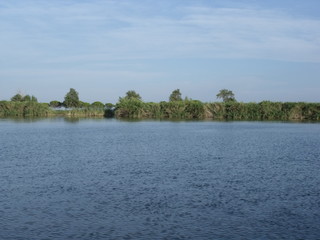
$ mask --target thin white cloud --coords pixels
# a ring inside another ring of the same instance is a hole
[[[38,58],[40,54],[58,59],[71,56],[104,54],[105,60],[122,59],[183,58],[245,58],[268,59],[291,61],[301,61],[320,62],[320,20],[299,19],[289,16],[285,13],[271,10],[241,8],[235,9],[231,8],[193,7],[180,8],[176,10],[179,16],[152,16],[152,14],[141,14],[137,5],[130,2],[108,1],[95,1],[83,3],[74,2],[70,5],[51,2],[25,1],[31,3],[8,7],[1,10],[2,17],[0,34],[6,37],[1,38],[1,51],[8,55],[21,53],[15,53],[15,49],[25,49],[24,54]]]
[[[14,0],[0,2],[0,83],[13,90],[35,86],[46,86],[51,84],[53,90],[55,83],[61,87],[83,87],[78,91],[89,91],[88,87],[93,88],[90,82],[94,82],[96,86],[107,86],[111,84],[113,90],[127,88],[123,92],[135,86],[140,87],[141,95],[147,94],[151,100],[153,96],[163,100],[163,94],[184,86],[187,95],[192,98],[202,97],[201,91],[212,91],[216,88],[237,88],[245,100],[255,94],[246,98],[246,85],[250,85],[253,92],[267,95],[266,91],[272,91],[272,83],[276,81],[270,74],[267,67],[261,67],[259,76],[250,81],[251,67],[244,71],[234,65],[232,70],[227,64],[237,58],[252,63],[253,59],[282,61],[284,65],[290,62],[291,66],[298,66],[293,62],[299,62],[302,72],[304,64],[315,63],[316,67],[320,62],[320,18],[297,17],[284,10],[265,9],[240,5],[231,7],[216,8],[202,0],[202,7],[183,2],[166,0],[161,1],[95,0],[90,1],[62,0],[49,1],[33,0]],[[283,82],[287,90],[293,81],[298,81],[301,77],[292,80],[292,74],[285,72],[279,81]],[[312,76],[305,73],[314,89],[319,89],[319,84],[314,83],[319,71],[313,70]],[[224,70],[214,67],[214,59],[219,59]],[[115,100],[121,93],[110,90]],[[223,71],[232,72],[227,77]],[[173,59],[172,66],[166,63]],[[318,96],[312,92],[313,100]],[[6,94],[14,94],[11,89]],[[212,99],[208,92],[207,99]],[[303,93],[307,97],[311,94]],[[298,87],[296,92],[303,88]]]

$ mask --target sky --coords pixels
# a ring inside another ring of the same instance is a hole
[[[0,100],[8,100],[17,93],[27,94],[36,96],[40,102],[62,101],[71,87],[77,90],[81,101],[92,103],[96,101],[116,103],[129,89],[139,93],[144,101],[167,101],[173,90],[180,89],[182,96],[207,102],[217,101],[216,94],[222,89],[232,90],[237,100],[243,102],[259,102],[264,100],[279,101],[289,101],[320,102],[320,0],[160,0],[53,0],[0,0]]]

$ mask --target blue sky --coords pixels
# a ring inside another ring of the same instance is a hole
[[[159,1],[149,0],[57,0],[53,1],[37,0],[0,0],[0,100],[8,100],[17,92],[34,95],[42,102],[54,100],[62,101],[70,88],[74,88],[79,92],[80,100],[88,102],[98,101],[114,103],[129,90],[136,90],[145,101],[166,101],[173,90],[179,88],[183,96],[204,101],[216,101],[216,95],[220,89],[227,88],[234,92],[237,100],[245,102],[266,100],[320,102],[320,0],[163,0]]]

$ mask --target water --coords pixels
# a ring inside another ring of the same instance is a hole
[[[250,239],[320,239],[320,123],[237,122],[160,122],[156,121],[130,122],[101,119],[70,122],[63,119],[47,119],[38,121],[22,121],[0,120],[0,239],[8,240],[65,239]]]

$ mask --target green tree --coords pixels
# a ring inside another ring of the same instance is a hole
[[[84,108],[90,108],[91,104],[87,102],[79,101],[79,106],[77,107]]]
[[[173,91],[170,96],[169,99],[170,102],[177,101],[182,101],[182,99],[181,94],[179,89],[177,89]]]
[[[49,104],[49,106],[54,108],[58,108],[62,106],[62,103],[58,101],[54,100],[55,101],[51,101]]]
[[[38,102],[37,98],[36,97],[32,95],[33,96],[27,95],[23,97],[22,101],[33,102]]]
[[[27,95],[23,97],[22,101],[26,101],[30,102],[31,100],[31,96],[29,95]]]
[[[68,108],[77,107],[79,107],[80,104],[78,92],[75,89],[71,88],[70,88],[69,92],[65,95],[65,99],[63,105]]]
[[[131,90],[127,92],[125,97],[123,98],[130,100],[134,100],[132,99],[138,100],[142,100],[140,95],[134,91],[132,90]]]
[[[218,99],[222,99],[224,103],[225,102],[235,102],[236,100],[234,96],[234,93],[230,90],[226,89],[222,89],[216,96]]]
[[[90,106],[90,107],[98,109],[104,109],[104,105],[105,106],[102,102],[96,101],[97,102],[93,102]]]
[[[110,103],[106,103],[105,106],[106,109],[112,109],[116,106],[114,104]]]
[[[144,101],[143,103],[141,100],[133,98],[132,99],[124,98],[120,98],[116,105],[115,112],[116,117],[129,118],[140,118],[142,117]]]
[[[11,98],[11,101],[16,102],[22,102],[23,100],[23,96],[19,93],[15,95]]]
[[[38,102],[37,98],[36,97],[32,95],[31,100],[33,102]]]

